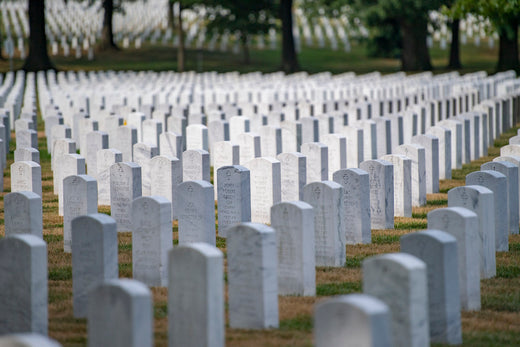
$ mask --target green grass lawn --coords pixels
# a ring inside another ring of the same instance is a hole
[[[66,58],[61,56],[51,57],[56,66],[60,70],[150,70],[157,71],[176,70],[176,49],[172,47],[145,44],[140,50],[132,48],[121,50],[117,52],[97,53],[93,61],[88,61],[85,55],[81,60],[70,56]],[[311,73],[329,71],[336,74],[348,71],[353,71],[360,74],[376,71],[387,73],[397,72],[401,68],[399,59],[375,58],[367,57],[365,46],[361,44],[353,44],[351,52],[347,53],[342,50],[334,51],[328,49],[310,48],[304,47],[299,55],[299,60],[302,70]],[[261,50],[251,49],[251,63],[244,66],[242,55],[217,51],[212,52],[205,50],[187,50],[186,63],[186,70],[201,71],[216,71],[220,72],[239,71],[244,73],[253,71],[270,72],[279,71],[281,64],[281,50]],[[498,55],[497,49],[490,49],[482,43],[481,47],[467,45],[461,47],[461,59],[463,66],[462,73],[484,70],[490,73],[494,72]],[[446,72],[446,66],[448,62],[449,51],[435,47],[430,50],[434,73]],[[0,72],[9,71],[9,61],[0,61]],[[13,63],[15,69],[20,68],[24,63],[16,58]]]

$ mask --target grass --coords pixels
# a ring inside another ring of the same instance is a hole
[[[162,71],[176,70],[176,48],[166,46],[144,44],[141,49],[130,48],[115,52],[97,53],[93,61],[88,61],[85,57],[78,59],[71,56],[67,57],[59,56],[51,57],[56,67],[60,70],[132,70],[141,71],[145,70]],[[353,42],[351,52],[335,51],[310,47],[304,47],[298,56],[301,69],[310,73],[318,73],[324,71],[329,71],[333,73],[342,73],[346,71],[353,71],[359,74],[365,74],[376,70],[385,73],[393,73],[400,70],[400,61],[396,59],[368,57],[365,45]],[[186,55],[186,71],[215,71],[219,72],[238,71],[245,73],[259,71],[266,73],[278,71],[281,66],[281,49],[272,50],[258,50],[252,47],[251,54],[251,63],[247,65],[243,64],[241,55],[237,55],[227,52],[188,49]],[[459,72],[464,73],[482,70],[491,73],[495,71],[498,54],[498,48],[490,49],[485,45],[478,47],[471,45],[461,46],[461,60],[463,67]],[[435,47],[429,50],[435,73],[443,73],[448,71],[446,67],[448,63],[449,51]],[[0,72],[9,71],[9,61],[0,61]],[[23,61],[16,57],[13,61],[14,70],[22,67]]]
[[[226,346],[312,346],[312,318],[314,303],[329,296],[361,292],[361,266],[364,259],[373,255],[399,251],[399,239],[402,235],[426,228],[427,213],[436,208],[447,207],[447,190],[464,184],[466,174],[479,169],[480,165],[499,155],[499,146],[506,144],[509,137],[516,135],[516,127],[502,135],[489,150],[489,155],[464,166],[461,170],[453,170],[453,179],[441,181],[440,193],[428,195],[426,206],[414,208],[412,218],[395,218],[395,230],[373,230],[371,245],[348,245],[346,266],[340,268],[320,267],[316,269],[317,297],[279,296],[279,328],[260,331],[233,329],[226,325]],[[520,345],[520,236],[513,234],[510,238],[510,251],[497,253],[497,277],[481,281],[482,310],[478,312],[462,312],[464,346]],[[48,243],[49,299],[49,334],[65,346],[86,346],[86,320],[72,318],[72,292],[71,255],[63,252],[63,218],[58,216],[58,200],[52,191],[52,173],[50,169],[50,157],[47,153],[42,121],[39,117],[38,128],[39,145],[42,171],[44,239]],[[59,69],[112,70],[150,70],[159,71],[175,69],[175,50],[167,47],[153,47],[145,45],[142,50],[125,50],[118,53],[98,54],[93,62],[60,57],[53,59]],[[359,74],[377,70],[387,73],[398,72],[399,62],[393,59],[366,58],[366,52],[362,46],[354,45],[351,53],[326,51],[306,47],[299,56],[301,66],[306,72],[315,73],[326,70],[336,73],[352,70]],[[240,56],[217,52],[199,52],[191,50],[187,56],[187,68],[193,70],[238,71],[243,72],[256,71],[269,72],[276,71],[280,63],[280,51],[253,51],[251,66],[240,65]],[[496,61],[497,51],[482,47],[465,46],[462,52],[463,73],[478,70],[493,71]],[[167,346],[167,288],[152,288],[154,307],[154,337],[156,346]],[[119,276],[132,278],[132,241],[130,233],[118,233]],[[432,49],[431,54],[436,74],[447,71],[443,68],[447,63],[448,51]],[[11,150],[8,156],[8,164],[4,174],[4,195],[9,192],[10,182],[9,166],[13,161],[15,142],[12,133]],[[226,254],[226,240],[217,236],[217,246]],[[177,223],[173,223],[172,229],[174,244],[178,243]],[[110,214],[109,206],[101,206],[98,212]],[[0,71],[7,71],[8,63],[0,61]],[[3,221],[3,199],[0,199],[0,220]],[[4,225],[0,222],[0,237],[4,236]],[[23,62],[15,59],[14,66],[19,68]]]

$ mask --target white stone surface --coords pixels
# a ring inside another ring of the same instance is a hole
[[[314,296],[316,293],[315,273],[314,212],[312,206],[302,201],[294,201],[290,202],[281,202],[271,207],[271,227],[275,229],[277,238],[278,258],[278,291],[279,295],[293,295]]]
[[[454,188],[448,191],[448,207],[463,207],[476,213],[478,218],[478,230],[479,238],[478,242],[479,246],[480,272],[482,279],[494,277],[496,275],[495,236],[495,218],[494,195],[492,191],[484,186],[474,185],[467,185]]]
[[[118,245],[116,223],[109,215],[97,214],[83,215],[76,218],[72,221],[72,271],[73,313],[75,318],[85,318],[87,314],[88,295],[89,291],[106,280],[118,278]]]
[[[217,347],[225,346],[224,286],[224,257],[222,252],[216,247],[203,243],[192,243],[173,248],[169,253],[168,286],[168,317],[169,331],[168,338],[170,347],[198,346]]]
[[[218,213],[218,235],[221,237],[226,237],[226,231],[234,224],[251,221],[251,204],[250,181],[250,171],[245,167],[238,165],[220,167],[216,172],[216,176],[219,177],[217,189]]]
[[[142,195],[141,172],[141,167],[135,163],[131,162],[121,162],[113,164],[110,168],[110,196],[111,216],[117,221],[117,229],[119,232],[126,231],[132,231],[132,214],[131,207],[132,201]]]
[[[393,341],[396,346],[430,346],[428,304],[427,271],[425,262],[411,255],[402,253],[389,253],[370,257],[364,260],[362,265],[363,279],[363,290],[364,294],[372,295],[387,304],[390,309]]]
[[[449,207],[436,209],[428,213],[428,229],[435,229],[447,232],[457,239],[458,257],[458,265],[461,309],[467,311],[479,311],[481,306],[480,283],[480,261],[479,257],[480,249],[480,241],[477,215],[472,211],[462,207]]]
[[[509,248],[508,231],[507,200],[507,180],[506,176],[496,171],[487,170],[483,171],[478,171],[468,174],[465,181],[466,185],[478,185],[483,186],[489,189],[493,192],[494,196],[495,232],[495,243],[496,251],[508,251]]]
[[[214,192],[214,187],[208,181],[196,180],[194,181],[186,181],[178,185],[176,189],[177,196],[176,201],[176,206],[178,215],[179,244],[183,244],[197,242],[205,242],[211,245],[216,245],[215,215]]]
[[[332,179],[343,187],[343,205],[345,210],[343,226],[345,226],[346,244],[366,244],[371,243],[371,218],[370,197],[369,176],[367,172],[363,170],[354,168],[336,171]]]
[[[426,230],[404,235],[400,238],[400,252],[410,254],[422,260],[427,265],[428,292],[430,337],[432,343],[462,344],[462,333],[461,324],[459,286],[457,242],[456,238],[445,232],[437,230]]]
[[[243,223],[230,228],[227,235],[228,290],[229,318],[229,324],[231,328],[250,329],[256,329],[277,328],[279,324],[278,313],[277,255],[276,237],[275,230],[263,224],[249,223]]]
[[[281,201],[281,169],[280,162],[276,159],[269,157],[259,157],[251,160],[244,166],[250,170],[251,196],[251,221],[255,223],[270,223],[270,210],[271,206]]]
[[[345,211],[343,204],[343,189],[341,185],[332,181],[325,181],[321,182],[314,182],[307,184],[304,188],[304,196],[303,200],[314,208],[315,222],[314,226],[315,236],[315,246],[316,266],[334,266],[339,267],[344,265],[346,261],[346,249],[345,251],[346,237],[345,228],[343,224]]]
[[[39,164],[33,161],[19,161],[12,164],[10,168],[11,180],[11,192],[27,191],[31,191],[42,197],[41,167]],[[3,184],[3,178],[2,181]]]
[[[106,346],[121,347],[153,347],[153,305],[152,294],[145,284],[132,279],[111,279],[96,287],[88,293],[88,301],[87,314],[88,324],[88,347]]]
[[[153,196],[149,197],[138,197],[132,201],[131,210],[132,232],[132,272],[133,278],[140,281],[149,286],[159,286],[163,287],[167,286],[167,255],[169,251],[173,246],[173,242],[171,210],[171,203],[165,198],[158,196]]]
[[[412,217],[412,184],[411,173],[412,161],[406,156],[398,154],[389,154],[380,158],[393,164],[394,187],[394,216],[405,217]]]
[[[371,229],[394,229],[394,200],[393,165],[387,161],[381,160],[368,160],[360,163],[360,169],[361,169],[369,173],[370,200],[371,212]]]
[[[320,302],[315,305],[314,316],[314,338],[316,347],[349,347],[347,346],[385,347],[392,346],[391,317],[389,307],[382,301],[366,294],[351,294],[329,298]]]
[[[30,234],[43,239],[42,201],[42,198],[33,192],[25,191],[8,193],[4,197],[4,215],[5,235],[8,236],[19,234]]]

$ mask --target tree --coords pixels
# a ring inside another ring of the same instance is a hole
[[[378,18],[385,21],[395,21],[395,25],[399,28],[401,53],[400,51],[402,70],[406,71],[427,70],[432,69],[431,62],[426,40],[428,35],[427,26],[429,19],[428,12],[432,10],[437,10],[446,1],[440,0],[351,0],[346,0],[345,3],[351,3],[360,13],[361,17],[365,19]],[[377,30],[373,26],[370,31]]]
[[[520,0],[457,0],[451,10],[452,15],[460,17],[468,13],[472,13],[478,15],[488,18],[496,30],[499,36],[499,57],[497,67],[497,71],[502,71],[512,69],[520,72],[518,41],[518,32],[520,21]]]
[[[98,49],[102,51],[113,50],[118,50],[118,48],[114,41],[113,32],[113,14],[117,7],[119,7],[114,5],[114,0],[102,0],[102,6],[104,11],[103,20],[101,39],[100,43],[98,45]]]
[[[274,10],[274,0],[257,0],[253,1],[233,0],[215,0],[204,2],[209,3],[214,6],[208,9],[208,16],[213,19],[208,23],[208,30],[213,30],[221,33],[226,30],[236,34],[241,43],[244,61],[245,65],[250,63],[249,43],[252,35],[257,34],[265,34],[273,25],[270,20],[271,14]]]
[[[47,42],[45,30],[45,4],[44,0],[29,0],[29,12],[28,10],[30,31],[29,44],[29,53],[24,63],[23,70],[28,71],[36,71],[54,69],[55,68],[50,59],[47,50]]]
[[[174,10],[174,5],[175,1],[173,0],[167,0],[168,21],[168,27],[173,30],[175,25]]]
[[[175,25],[174,23],[176,29],[178,38],[177,57],[177,72],[183,72],[185,68],[185,52],[184,33],[183,26],[182,11],[186,9],[190,9],[196,6],[199,1],[195,0],[178,0],[178,6],[177,19]],[[175,0],[169,0],[169,7],[171,4],[171,16],[173,21],[174,16],[173,5]]]
[[[293,32],[293,0],[280,0],[280,16],[282,24],[282,70],[287,73],[292,73],[298,71],[300,68],[298,62],[298,58],[296,52],[294,39]]]

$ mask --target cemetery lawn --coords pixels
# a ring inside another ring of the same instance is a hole
[[[149,70],[157,71],[176,70],[176,48],[159,45],[152,45],[146,44],[140,49],[129,48],[118,52],[96,53],[94,61],[88,61],[86,56],[80,59],[70,56],[66,58],[62,56],[51,57],[56,66],[60,70],[132,70],[136,71]],[[299,55],[299,62],[302,70],[312,73],[327,71],[334,73],[342,73],[346,71],[351,71],[361,74],[377,71],[384,73],[398,72],[400,68],[400,59],[378,58],[368,57],[365,46],[361,44],[353,43],[351,52],[347,53],[342,50],[335,51],[313,47],[304,47]],[[187,50],[186,61],[186,70],[201,71],[216,71],[221,72],[238,71],[244,73],[257,71],[266,72],[274,72],[279,70],[281,65],[281,49],[272,50],[259,50],[252,48],[251,53],[251,62],[248,66],[242,63],[242,55],[237,55],[227,52],[200,50]],[[461,46],[461,61],[463,68],[459,72],[464,73],[484,70],[490,73],[494,73],[498,56],[498,48],[491,49],[483,42],[481,46],[467,45]],[[430,50],[434,73],[447,72],[449,50],[442,50],[437,45]],[[10,66],[8,60],[0,60],[0,72],[9,71]],[[22,68],[23,62],[16,56],[13,62],[14,69]]]
[[[361,265],[364,258],[377,254],[399,251],[399,236],[426,228],[427,224],[426,215],[431,210],[447,206],[447,191],[456,186],[464,185],[465,176],[468,172],[479,170],[481,164],[499,155],[499,147],[507,144],[509,137],[516,135],[516,127],[501,136],[489,150],[489,156],[466,165],[460,170],[453,170],[453,179],[441,181],[441,193],[428,195],[427,206],[413,209],[413,218],[395,218],[396,230],[374,230],[371,245],[347,246],[347,266],[339,268],[319,267],[316,272],[317,297],[303,297],[291,296],[279,297],[280,329],[249,331],[226,328],[226,346],[312,346],[313,307],[316,302],[328,296],[361,292]],[[63,252],[63,218],[58,216],[58,199],[53,193],[50,157],[47,153],[41,117],[38,122],[38,134],[42,175],[44,238],[48,245],[49,335],[65,346],[86,346],[86,320],[72,318],[72,278],[71,255]],[[520,235],[513,235],[509,237],[510,251],[497,253],[497,277],[481,281],[482,307],[481,312],[463,312],[462,319],[464,346],[520,345],[520,255]],[[153,288],[155,327],[155,346],[167,346],[167,288]],[[130,233],[119,233],[119,277],[132,277],[132,246]],[[7,168],[4,173],[4,195],[10,191],[10,166],[14,159],[15,140],[13,131]],[[0,238],[4,236],[3,197],[0,201]],[[226,240],[217,236],[217,246],[226,254]],[[177,226],[174,222],[172,229],[175,245],[178,239]],[[103,206],[98,210],[103,213],[110,213],[109,207]]]

